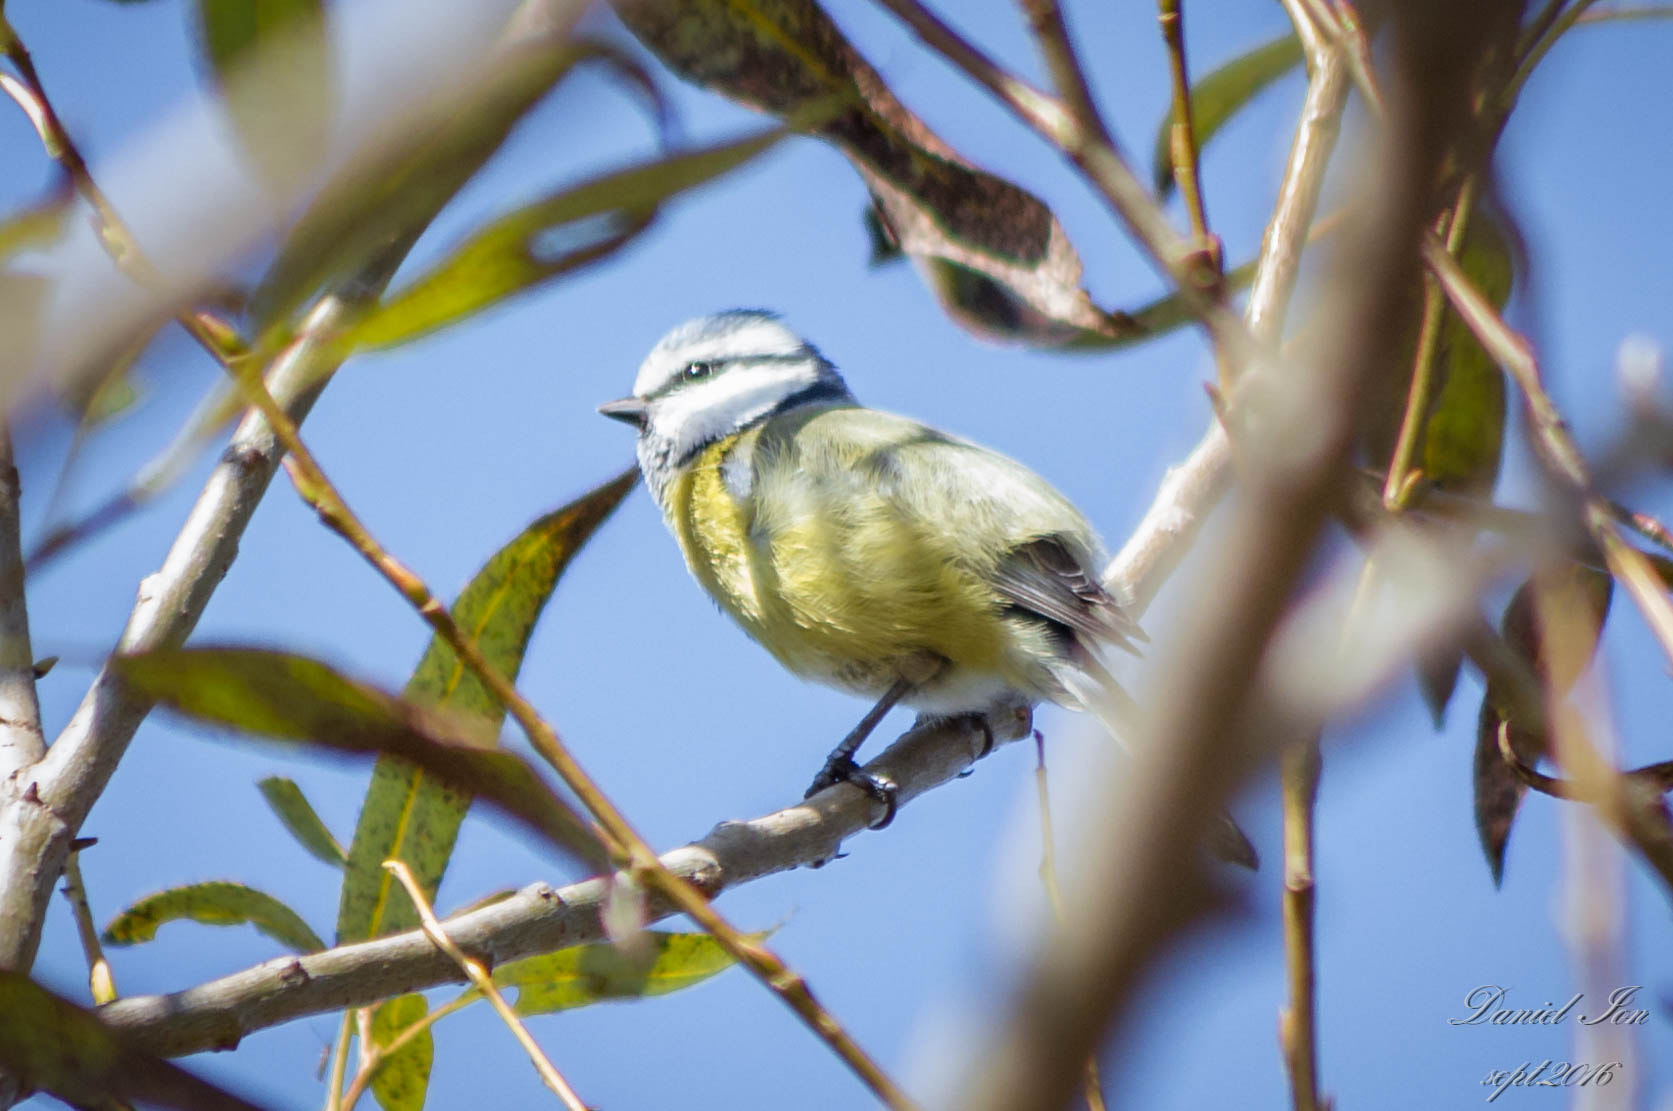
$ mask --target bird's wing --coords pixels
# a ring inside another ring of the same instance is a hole
[[[799,471],[836,483],[863,482],[868,495],[887,502],[893,515],[916,524],[927,543],[955,540],[940,557],[971,567],[1008,600],[1091,640],[1130,649],[1144,634],[1097,579],[1098,540],[1076,507],[1041,477],[1010,458],[904,418],[873,410],[845,407],[820,413],[796,439]],[[983,551],[959,547],[955,542],[970,537],[985,538]]]
[[[1010,550],[997,566],[992,578],[997,590],[1008,599],[1095,641],[1135,651],[1133,642],[1146,640],[1142,631],[1070,547],[1068,539],[1060,535],[1050,535],[1028,541]]]

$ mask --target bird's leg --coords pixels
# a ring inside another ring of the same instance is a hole
[[[869,828],[880,829],[892,822],[896,811],[898,786],[885,777],[871,774],[861,769],[854,759],[854,754],[880,721],[913,687],[912,683],[903,678],[897,680],[859,722],[830,753],[823,766],[804,796],[809,797],[828,787],[845,782],[860,788],[885,807],[884,817]]]

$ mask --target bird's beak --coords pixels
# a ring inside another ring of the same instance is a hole
[[[628,397],[604,403],[596,408],[598,412],[608,417],[633,425],[642,430],[646,425],[648,405],[644,400],[636,397]]]

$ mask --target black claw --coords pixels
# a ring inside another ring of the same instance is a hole
[[[855,776],[848,781],[865,791],[874,801],[884,805],[884,816],[879,820],[868,825],[871,830],[882,830],[891,824],[898,811],[898,786],[886,776],[872,774],[856,769]]]
[[[852,758],[833,753],[827,760],[804,794],[804,799],[809,798],[826,789],[841,783],[853,781],[853,777],[859,773],[859,766]]]
[[[975,758],[979,760],[991,754],[995,746],[995,738],[992,726],[985,714],[976,714],[974,718],[976,726],[980,729],[984,737],[984,745]]]
[[[898,786],[887,777],[866,772],[850,757],[838,757],[834,755],[826,763],[803,797],[809,798],[828,787],[841,783],[848,783],[864,791],[871,799],[884,807],[884,817],[868,827],[874,830],[883,829],[893,821],[898,809]]]

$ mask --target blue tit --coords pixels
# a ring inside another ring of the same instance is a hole
[[[1098,657],[1109,648],[1129,649],[1144,635],[1100,581],[1101,545],[1084,516],[1042,477],[1012,459],[912,420],[859,405],[834,365],[767,311],[729,311],[689,321],[667,334],[644,359],[630,397],[602,405],[599,412],[638,428],[637,455],[645,479],[695,578],[717,603],[792,673],[878,700],[871,713],[834,751],[809,793],[845,779],[873,793],[893,817],[893,788],[859,771],[852,755],[871,728],[896,701],[930,716],[981,715],[991,745],[988,715],[1027,709],[1043,700],[1096,713],[1114,733],[1131,719],[1130,703]]]

